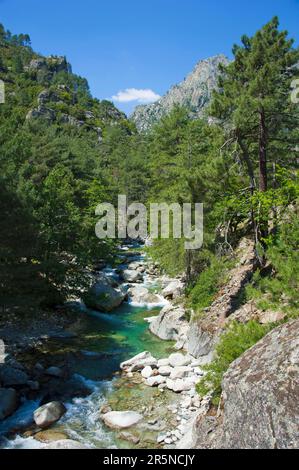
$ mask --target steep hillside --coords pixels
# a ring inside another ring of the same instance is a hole
[[[131,118],[136,125],[139,131],[147,131],[163,117],[171,112],[175,105],[185,107],[189,110],[191,118],[204,117],[205,109],[210,101],[212,91],[217,87],[217,81],[219,74],[219,64],[227,65],[229,61],[224,55],[217,55],[217,56],[202,60],[198,63],[193,71],[180,83],[172,87],[161,99],[154,103],[149,105],[138,106],[135,110]]]
[[[132,135],[135,126],[109,101],[100,101],[91,96],[87,80],[74,74],[65,57],[43,57],[32,50],[28,34],[13,35],[0,24],[0,79],[5,85],[5,102],[0,104],[0,185],[1,189],[0,208],[2,216],[0,231],[0,284],[1,304],[4,310],[24,303],[27,311],[28,305],[53,304],[72,294],[81,267],[92,263],[98,256],[110,254],[110,247],[99,242],[94,235],[94,207],[103,200],[112,200],[117,197],[119,180],[116,166],[121,159],[113,159],[113,150]],[[80,274],[80,284],[84,277]]]

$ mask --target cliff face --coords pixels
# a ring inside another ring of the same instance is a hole
[[[194,426],[193,437],[196,448],[271,449],[289,449],[298,448],[299,443],[298,422],[299,368],[298,364],[299,352],[299,321],[296,320],[276,328],[234,362],[231,365],[224,377],[223,384],[223,393],[224,409],[219,417],[205,415],[198,417]]]
[[[154,103],[149,105],[137,106],[131,118],[136,125],[139,131],[146,132],[154,125],[165,115],[166,115],[177,105],[188,108],[190,112],[190,117],[194,118],[203,117],[205,114],[205,110],[210,101],[211,97],[212,91],[217,88],[217,82],[219,74],[219,64],[225,65],[229,63],[228,59],[223,55],[218,55],[207,59],[200,61],[195,68],[181,83],[174,86],[161,99]]]

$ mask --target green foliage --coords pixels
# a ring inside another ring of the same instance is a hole
[[[74,294],[78,295],[86,285],[85,268],[99,258],[112,258],[115,247],[115,242],[102,242],[95,237],[96,218],[94,210],[98,203],[109,201],[115,203],[123,181],[116,172],[118,161],[113,161],[113,152],[119,151],[118,158],[124,166],[124,154],[119,150],[123,142],[128,143],[134,127],[126,120],[125,115],[117,110],[111,102],[92,99],[86,79],[73,75],[65,58],[43,58],[32,51],[27,35],[13,36],[1,26],[0,31],[0,79],[4,80],[6,87],[6,102],[0,106],[0,162],[2,193],[2,212],[0,236],[2,242],[0,263],[1,305],[41,305],[58,303]],[[27,113],[38,106],[38,95],[46,90],[44,107],[55,111],[52,120],[36,119],[26,120]],[[63,114],[82,120],[80,126],[63,124]],[[105,140],[113,127],[115,138],[108,150]],[[38,68],[28,68],[33,59],[40,59]],[[95,128],[100,126],[104,141],[99,142],[99,130]],[[7,223],[11,229],[8,236]],[[10,205],[16,210],[9,210]]]
[[[209,307],[214,300],[220,288],[225,282],[225,274],[228,268],[232,265],[228,260],[211,255],[209,262],[209,266],[204,269],[198,277],[195,285],[190,291],[188,297],[190,305],[194,310],[198,314],[202,313],[205,308]]]
[[[214,360],[209,364],[203,367],[206,373],[197,385],[196,388],[200,396],[204,396],[208,394],[212,394],[213,403],[218,405],[222,389],[221,387],[223,376],[228,369],[231,363],[239,357],[267,334],[274,325],[261,325],[253,320],[245,324],[241,324],[237,322],[232,322],[227,329],[222,335],[216,349],[216,355]]]
[[[296,207],[284,214],[284,222],[279,226],[278,231],[269,237],[267,241],[267,257],[272,267],[271,275],[264,275],[263,272],[257,272],[254,277],[253,282],[247,288],[247,297],[257,299],[259,307],[266,310],[270,308],[275,309],[282,309],[291,314],[294,312],[297,316],[299,312],[299,254],[298,250],[299,230],[299,221]]]

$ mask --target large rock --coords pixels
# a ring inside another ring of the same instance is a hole
[[[148,289],[142,286],[134,286],[129,289],[128,292],[131,302],[138,304],[157,304],[161,303],[161,298],[156,294],[150,293]]]
[[[59,420],[67,411],[65,407],[62,403],[58,402],[51,402],[44,405],[37,409],[34,413],[34,420],[37,426],[41,428],[46,428],[50,426]]]
[[[48,375],[52,377],[61,378],[65,377],[64,376],[64,373],[62,369],[58,367],[54,366],[51,366],[44,372]]]
[[[182,353],[174,353],[169,356],[169,362],[170,366],[175,367],[186,366],[190,364],[191,363],[191,359],[189,356],[181,354]]]
[[[163,296],[166,298],[174,299],[182,295],[184,291],[184,285],[180,280],[176,279],[176,280],[171,281],[167,286],[162,292]]]
[[[124,362],[120,364],[120,368],[123,370],[129,370],[132,372],[144,369],[147,366],[153,367],[157,367],[157,363],[158,363],[157,359],[152,356],[148,351],[145,351]]]
[[[0,391],[0,421],[4,419],[14,413],[18,406],[18,397],[16,391],[13,389],[7,389],[1,388]]]
[[[199,322],[193,321],[195,322],[191,322],[189,330],[187,336],[187,349],[189,354],[196,358],[201,358],[201,363],[209,362],[212,358],[214,348],[217,341],[218,336],[210,333],[209,331],[202,328]]]
[[[223,384],[224,406],[224,446],[231,448],[246,448],[287,449],[299,447],[299,319],[277,328],[272,331],[231,365],[224,377]]]
[[[111,282],[112,282],[108,277],[101,273],[98,277],[97,282],[93,285],[89,291],[84,297],[84,301],[87,307],[97,310],[106,312],[110,312],[116,308],[120,306],[125,299],[127,294],[125,290],[121,288],[116,288],[112,287]]]
[[[153,374],[154,372],[151,366],[146,366],[142,371],[141,373],[142,377],[146,379],[150,378]]]
[[[179,379],[173,380],[169,378],[167,378],[166,383],[168,389],[178,393],[185,391],[189,391],[190,390],[194,387],[194,383],[190,380],[184,379],[186,380]]]
[[[187,366],[179,366],[173,368],[170,375],[170,379],[174,380],[179,379],[181,379],[191,374],[192,370],[192,368]]]
[[[166,305],[161,311],[158,317],[150,323],[150,331],[161,339],[166,340],[171,340],[176,341],[180,336],[180,332],[188,323],[185,316],[185,310],[181,307],[175,307],[171,305]]]
[[[166,381],[166,377],[161,375],[158,375],[151,377],[147,379],[146,384],[151,387],[155,387],[164,384]]]
[[[142,281],[143,278],[142,273],[138,272],[140,271],[129,269],[127,269],[122,272],[123,279],[127,282],[130,283],[135,283],[141,281]]]
[[[88,449],[88,447],[80,442],[69,439],[64,439],[62,440],[57,440],[59,441],[49,443],[42,446],[41,449],[47,449],[51,450],[54,449],[60,450],[67,449],[77,449],[79,450]]]
[[[12,367],[4,364],[5,365],[0,365],[0,381],[4,387],[17,386],[21,386],[26,385],[29,379],[27,373],[17,368]]]
[[[135,425],[140,422],[144,418],[141,414],[131,411],[112,411],[102,415],[102,419],[107,427],[114,429],[125,429]]]

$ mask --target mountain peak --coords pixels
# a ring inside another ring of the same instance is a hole
[[[190,111],[190,117],[195,118],[203,117],[205,109],[210,101],[212,91],[217,88],[217,82],[219,74],[219,64],[227,65],[229,61],[225,55],[220,54],[215,56],[205,59],[199,61],[193,70],[182,82],[171,87],[167,93],[156,102],[148,105],[137,106],[131,117],[139,131],[146,132],[150,130],[152,126],[159,122],[162,117],[167,114],[177,105],[187,107]]]

